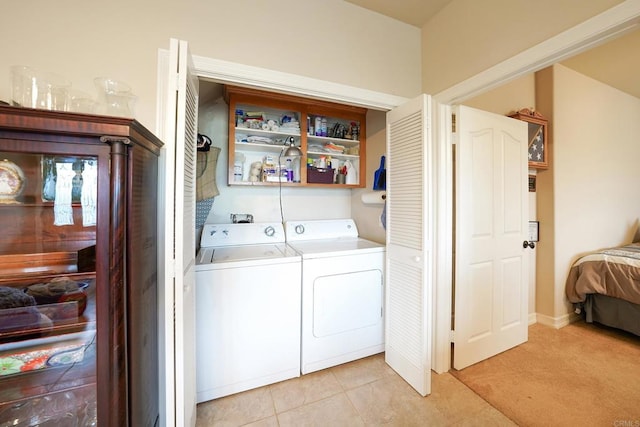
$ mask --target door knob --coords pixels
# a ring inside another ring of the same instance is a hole
[[[526,248],[528,247],[532,249],[535,248],[535,244],[532,240],[531,242],[525,240],[524,242],[523,240],[523,248],[527,249]]]

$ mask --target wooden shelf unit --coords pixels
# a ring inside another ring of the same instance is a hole
[[[225,98],[229,106],[228,138],[228,185],[261,186],[277,186],[343,188],[362,188],[366,186],[366,108],[345,105],[284,94],[268,92],[233,86],[225,86]],[[302,152],[300,163],[300,182],[279,182],[249,181],[247,172],[253,163],[268,155],[274,157],[274,161],[283,160],[280,156],[286,147],[280,141],[293,136],[296,145]],[[307,160],[316,160],[323,156],[331,158],[332,162],[343,165],[346,160],[352,163],[357,175],[356,184],[337,184],[333,178],[330,183],[309,182],[307,171]],[[236,114],[238,110],[257,112],[265,112],[267,117],[272,117],[275,122],[279,116],[292,114],[298,119],[300,130],[295,133],[265,130],[261,128],[253,129],[239,126]],[[327,126],[330,130],[337,123],[347,127],[353,122],[358,124],[358,139],[310,134],[309,124],[318,116],[327,118]],[[339,145],[358,154],[350,154],[346,152],[325,152],[313,149],[313,143],[322,145],[331,143]],[[245,156],[243,180],[236,180],[234,176],[234,168],[237,152]],[[275,143],[247,142],[238,141],[237,134],[245,134],[252,136],[271,138]]]

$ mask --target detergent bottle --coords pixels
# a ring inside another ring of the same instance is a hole
[[[346,168],[346,176],[345,183],[349,185],[356,185],[358,182],[357,171],[350,160],[346,160],[344,165]]]

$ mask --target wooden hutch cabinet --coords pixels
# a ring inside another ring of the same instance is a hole
[[[0,307],[0,425],[93,426],[155,426],[159,419],[158,385],[157,214],[158,158],[162,144],[154,135],[133,119],[85,115],[3,106],[0,110]]]

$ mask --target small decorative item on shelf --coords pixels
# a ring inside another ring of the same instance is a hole
[[[351,129],[350,127],[351,139],[353,140],[357,140],[359,139],[360,127],[358,123],[356,122],[351,122]]]
[[[21,168],[16,164],[6,159],[0,161],[0,204],[5,204],[18,203],[17,198],[22,192],[25,184],[25,176]]]

